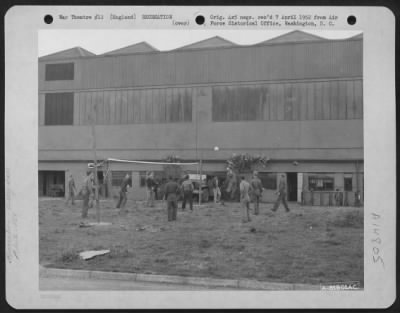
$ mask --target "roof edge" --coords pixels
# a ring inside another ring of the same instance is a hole
[[[184,49],[178,48],[170,50],[158,50],[147,52],[131,53],[109,54],[105,54],[107,53],[97,55],[93,53],[89,56],[79,57],[64,57],[57,59],[48,59],[56,61],[67,59],[92,58],[109,57],[116,57],[122,55],[140,55],[151,54],[168,53],[177,52],[194,51],[209,50],[241,48],[258,47],[264,46],[287,45],[295,44],[331,42],[350,41],[357,41],[363,39],[362,34],[359,34],[352,37],[347,38],[331,39],[323,38],[323,40],[315,39],[317,40],[286,42],[273,42],[265,41],[249,45],[244,45],[234,44],[234,46],[228,46],[206,47],[190,49]],[[48,57],[56,54],[60,52],[57,52],[45,56],[39,57],[39,61],[46,61],[47,56]],[[69,49],[61,51],[61,52],[71,50]],[[217,37],[215,36],[210,38]]]
[[[89,51],[79,46],[76,46],[74,47],[56,52],[49,54],[43,56],[38,59],[41,60],[47,60],[45,59],[53,60],[57,60],[56,56],[59,55],[76,50],[78,55],[64,56],[59,59],[68,59],[81,58],[97,56],[96,54]]]
[[[186,45],[170,50],[171,51],[187,50],[191,50],[204,49],[202,48],[189,48],[192,46],[203,43],[210,40],[215,39],[221,40],[230,44],[233,46],[242,46],[238,44],[226,39],[221,37],[221,36],[216,35],[216,36],[211,37]],[[203,47],[206,48],[221,48],[225,46],[216,46],[214,47]]]
[[[124,55],[128,54],[145,53],[149,53],[147,52],[127,52],[125,53],[121,50],[123,50],[137,46],[142,45],[144,45],[150,48],[153,51],[148,51],[151,52],[155,52],[160,51],[160,50],[151,45],[147,42],[146,41],[142,41],[131,45],[125,46],[120,48],[105,52],[99,55],[105,56],[112,55]],[[121,51],[119,54],[118,51]]]

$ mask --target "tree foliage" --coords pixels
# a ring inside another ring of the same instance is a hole
[[[227,160],[228,168],[229,168],[238,173],[240,173],[254,170],[256,166],[260,166],[266,167],[270,159],[263,155],[257,154],[259,155],[252,155],[248,153],[242,154],[235,154],[235,153]]]
[[[171,177],[174,179],[180,179],[183,173],[182,170],[181,166],[174,164],[165,164],[163,167],[166,178]],[[181,162],[181,158],[179,156],[175,155],[168,155],[164,160],[164,162],[171,163],[179,163]]]

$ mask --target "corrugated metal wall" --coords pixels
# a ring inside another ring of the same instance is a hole
[[[105,88],[160,86],[238,82],[262,81],[298,80],[329,78],[346,78],[362,76],[362,40],[342,40],[338,41],[328,41],[257,46],[199,50],[193,51],[179,51],[103,57],[89,57],[76,60],[74,89],[79,90]],[[42,68],[40,80],[40,91],[71,88],[71,83],[64,84],[60,82],[45,81]],[[41,67],[45,66],[45,62],[40,62]]]

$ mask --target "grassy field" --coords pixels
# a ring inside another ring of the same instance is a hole
[[[168,223],[165,205],[159,202],[155,208],[146,208],[142,204],[126,203],[129,213],[125,216],[119,216],[112,201],[101,201],[102,221],[113,223],[109,226],[81,228],[80,206],[68,207],[60,200],[41,200],[39,204],[40,239],[40,264],[61,268],[130,272],[238,279],[253,279],[261,281],[316,284],[330,282],[363,281],[363,208],[307,207],[291,204],[291,213],[286,213],[282,207],[275,213],[270,212],[271,204],[262,204],[260,216],[253,216],[250,223],[242,224],[240,208],[238,203],[215,207],[211,204],[196,209],[192,212],[178,210],[178,221]],[[77,256],[80,251],[95,249],[111,249],[109,254],[84,261]],[[95,221],[95,211],[91,208],[88,221]]]

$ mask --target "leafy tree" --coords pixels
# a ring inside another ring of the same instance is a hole
[[[183,173],[182,170],[181,166],[174,164],[166,164],[163,166],[164,172],[165,173],[167,180],[170,176],[174,179],[181,179]],[[179,163],[181,162],[181,158],[179,156],[173,155],[168,155],[164,160],[164,162],[171,163]]]
[[[251,155],[247,153],[243,154],[235,154],[235,153],[227,160],[228,166],[228,168],[232,169],[233,171],[237,173],[241,173],[250,171],[254,170],[256,166],[263,165],[261,166],[266,167],[270,159],[268,158],[264,155]]]
[[[238,176],[242,173],[247,172],[253,171],[256,167],[260,165],[266,167],[270,159],[263,155],[251,155],[247,153],[243,154],[234,154],[227,160],[228,168],[226,183],[226,189],[228,192],[231,199],[239,200],[239,184],[240,180]]]

